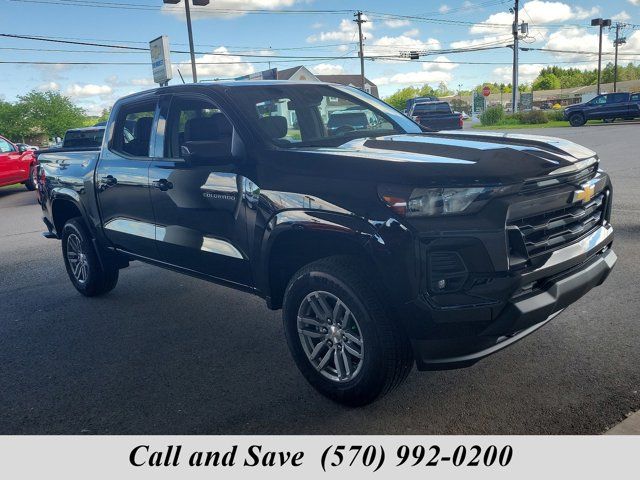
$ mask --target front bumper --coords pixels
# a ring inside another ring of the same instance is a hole
[[[497,316],[482,326],[482,330],[469,335],[454,335],[436,338],[425,337],[411,339],[418,370],[437,370],[466,367],[512,344],[546,324],[568,306],[573,303],[593,288],[603,283],[613,268],[617,259],[616,254],[609,248],[614,237],[610,227],[603,227],[581,241],[555,253],[544,266],[521,276],[519,281],[535,287],[517,294],[509,300]],[[465,309],[463,316],[471,319],[477,314],[481,314],[481,310]],[[455,332],[455,325],[450,325]]]

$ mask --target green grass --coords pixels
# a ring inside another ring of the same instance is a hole
[[[485,126],[480,124],[475,125],[471,128],[476,128],[486,130],[497,130],[514,129],[537,128],[546,128],[569,127],[568,121],[559,121],[549,121],[548,123],[540,124],[514,124],[512,123],[500,125]]]
[[[23,189],[25,188],[23,184],[15,184],[13,185],[6,186],[4,187],[0,187],[0,190],[5,190],[3,191],[10,190]]]
[[[548,128],[571,127],[568,121],[560,120],[554,120],[544,124],[532,124],[512,123],[508,123],[500,125],[485,126],[481,124],[476,124],[471,127],[475,129],[494,130],[523,129]],[[589,120],[586,125],[601,124],[602,120]]]

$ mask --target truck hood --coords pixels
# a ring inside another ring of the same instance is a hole
[[[560,138],[493,132],[444,131],[435,133],[392,135],[380,137],[356,139],[337,147],[302,149],[297,151],[342,157],[342,171],[354,170],[365,171],[370,175],[394,181],[403,179],[410,182],[446,183],[509,184],[579,171],[597,161],[596,153],[582,146]]]

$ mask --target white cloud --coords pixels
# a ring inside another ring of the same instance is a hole
[[[212,0],[208,6],[192,6],[191,13],[193,19],[209,18],[213,17],[232,18],[245,15],[242,10],[260,9],[275,10],[293,6],[299,0]],[[184,5],[180,4],[175,5],[171,4],[164,4],[162,7],[162,13],[176,16],[180,18],[185,18],[185,13]]]
[[[444,14],[450,11],[450,7],[448,5],[444,4],[443,4],[439,7],[438,11],[443,14]]]
[[[640,6],[640,0],[628,0],[629,2],[630,3],[636,6]]]
[[[616,14],[610,18],[612,18],[612,20],[620,22],[625,22],[631,19],[631,16],[624,10]],[[640,0],[636,1],[640,2]]]
[[[520,19],[531,24],[538,25],[542,25],[552,23],[560,23],[575,19],[583,19],[597,15],[599,11],[598,7],[594,7],[590,9],[586,9],[579,7],[575,7],[565,3],[554,1],[532,0],[525,3],[519,14]],[[475,34],[499,34],[503,32],[510,32],[513,19],[513,14],[506,12],[499,12],[491,15],[481,23],[474,25],[470,28],[470,33]]]
[[[110,95],[113,91],[111,86],[107,85],[86,84],[82,85],[78,84],[71,84],[66,90],[66,94],[71,97],[76,98],[81,98],[97,96],[101,96]]]
[[[140,86],[147,87],[154,86],[156,85],[153,79],[149,77],[150,78],[144,77],[146,78],[134,78],[130,80],[130,84],[134,86]]]
[[[437,85],[441,82],[450,82],[453,77],[451,71],[459,66],[456,63],[451,63],[447,57],[443,56],[439,56],[434,59],[434,63],[422,63],[422,70],[410,72],[397,73],[390,76],[380,77],[373,80],[378,86],[394,85],[395,86],[405,86],[409,85],[418,86],[425,84]]]
[[[518,69],[519,83],[530,83],[536,79],[544,65],[538,64],[521,64]],[[495,68],[493,71],[494,78],[493,80],[499,83],[511,83],[512,79],[512,67],[508,66]]]
[[[327,31],[323,31],[317,34],[310,35],[307,39],[307,42],[339,41],[350,42],[355,41],[358,37],[358,29],[357,24],[350,19],[342,19],[337,30]],[[362,19],[367,20],[362,26],[364,36],[369,39],[373,38],[372,31],[374,27],[373,22],[366,17],[366,15],[362,15]]]
[[[403,33],[402,35],[408,37],[415,37],[419,36],[420,32],[420,30],[416,28],[414,28],[404,32]]]
[[[57,83],[53,81],[49,82],[38,86],[37,89],[40,91],[56,91],[60,89],[60,85]]]
[[[400,52],[413,51],[436,51],[441,49],[441,45],[440,41],[434,38],[429,38],[425,41],[404,35],[394,37],[386,36],[376,40],[365,48],[365,55],[386,56],[398,56]],[[401,60],[383,60],[388,62],[397,61]]]
[[[396,19],[388,19],[390,20],[385,20],[384,23],[387,27],[392,28],[398,28],[408,26],[412,23],[408,20]]]
[[[574,51],[595,52],[589,55],[575,53],[571,53],[555,52],[551,54],[557,58],[566,61],[579,61],[596,60],[599,43],[599,36],[596,30],[590,32],[585,29],[576,27],[574,28],[564,29],[550,34],[544,48],[547,49],[563,51]],[[603,40],[603,52],[611,52],[610,42]]]
[[[508,44],[510,40],[512,44],[512,35],[502,35],[498,36],[487,36],[466,40],[455,41],[450,44],[451,48],[465,48],[488,45],[489,46],[497,45]]]
[[[334,64],[326,64],[322,63],[324,64],[319,64],[312,67],[310,69],[314,74],[319,75],[332,75],[343,74],[344,70],[343,66]]]
[[[223,78],[231,78],[249,74],[255,71],[254,67],[249,63],[244,62],[241,57],[229,53],[226,47],[222,46],[216,49],[210,54],[203,55],[196,58],[198,75],[202,77]],[[188,75],[191,71],[191,64],[188,62],[176,64],[175,68],[179,68],[183,75]]]
[[[324,25],[324,24],[320,22],[316,22],[310,26],[314,29],[319,29],[323,27]]]

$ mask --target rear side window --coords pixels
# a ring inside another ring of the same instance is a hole
[[[150,157],[150,142],[156,105],[156,101],[149,101],[125,106],[120,109],[115,125],[112,142],[112,150],[129,156],[140,157]]]
[[[635,93],[630,96],[630,101],[635,102],[639,102],[640,100],[640,93]]]
[[[621,103],[625,101],[626,99],[626,94],[622,93],[613,93],[615,94],[611,94],[607,95],[607,103]]]
[[[63,143],[63,148],[72,148],[99,147],[101,146],[104,133],[104,129],[93,129],[91,130],[82,130],[68,131],[65,135]]]
[[[431,104],[418,104],[414,106],[414,113],[450,113],[451,111],[449,105],[446,103],[435,103]]]
[[[225,115],[216,105],[207,99],[175,96],[172,101],[168,119],[165,137],[165,158],[182,158],[184,148],[192,152],[201,152],[212,156],[221,155],[230,155],[233,135],[233,127]]]

